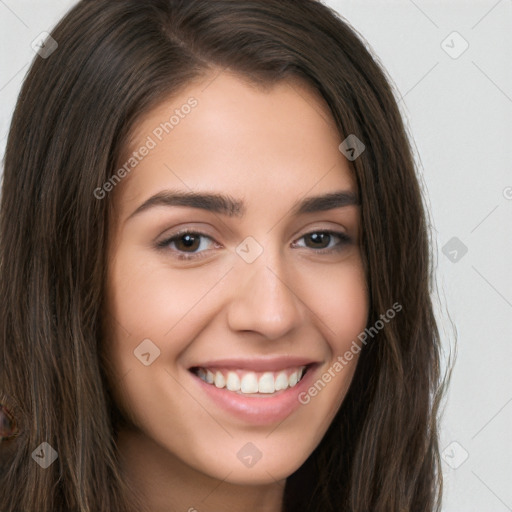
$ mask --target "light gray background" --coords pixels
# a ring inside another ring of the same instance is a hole
[[[458,355],[442,423],[443,470],[445,477],[444,512],[512,512],[512,385],[510,375],[512,354],[512,121],[512,0],[450,1],[403,0],[389,1],[355,1],[327,0],[327,4],[336,9],[363,35],[394,81],[400,105],[415,142],[420,170],[430,205],[437,256],[437,271],[440,299],[436,302],[446,355],[453,350],[455,324],[458,342]],[[75,2],[68,0],[0,0],[1,39],[0,92],[0,157],[3,161],[7,133],[17,94],[34,53],[30,43],[43,31],[49,31],[56,22]],[[445,245],[456,236],[459,246]],[[468,248],[463,256],[460,243]],[[465,44],[470,44],[467,50],[459,55]]]

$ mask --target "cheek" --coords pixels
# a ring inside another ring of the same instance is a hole
[[[369,306],[369,296],[364,269],[359,256],[347,259],[338,265],[320,268],[316,271],[304,272],[300,285],[304,301],[312,312],[318,330],[322,332],[327,348],[325,363],[321,368],[316,380],[301,398],[301,402],[310,410],[322,411],[317,417],[319,418],[318,433],[322,432],[327,428],[343,400],[352,380],[360,353],[363,348],[358,337],[366,329]]]
[[[166,265],[156,259],[148,263],[141,264],[144,255],[140,253],[140,259],[135,251],[131,255],[127,250],[125,255],[118,259],[111,272],[110,282],[109,309],[121,328],[133,338],[150,338],[161,339],[167,336],[178,324],[182,324],[185,318],[192,313],[195,308],[219,280],[219,276],[224,273],[222,269],[205,272],[200,269],[172,270]]]
[[[367,285],[363,267],[359,258],[355,257],[338,265],[321,268],[316,272],[305,272],[302,282],[304,297],[308,298],[308,305],[316,314],[319,320],[318,327],[323,333],[333,353],[339,354],[345,351],[350,344],[366,327],[369,304],[369,298]]]
[[[107,300],[110,323],[104,349],[110,362],[109,372],[113,383],[122,381],[129,373],[132,379],[139,378],[140,370],[164,367],[175,372],[180,356],[194,339],[208,315],[204,313],[214,308],[215,304],[207,304],[213,295],[209,293],[219,282],[219,277],[225,274],[229,268],[217,268],[213,270],[190,269],[184,270],[171,269],[160,260],[148,261],[147,254],[133,250],[119,250],[109,272]],[[151,364],[147,369],[137,357],[149,351]],[[133,399],[144,398],[143,386],[136,387]],[[148,376],[140,376],[144,380]],[[170,378],[167,374],[163,378]]]

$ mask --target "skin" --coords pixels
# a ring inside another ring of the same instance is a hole
[[[116,403],[131,424],[119,433],[118,444],[124,469],[152,512],[177,511],[281,511],[285,479],[300,467],[321,440],[348,390],[357,363],[358,355],[306,405],[301,405],[284,421],[258,426],[231,416],[191,385],[190,365],[197,362],[223,358],[293,355],[306,356],[318,362],[315,381],[343,355],[367,324],[368,294],[358,241],[361,234],[359,206],[355,205],[293,216],[294,201],[343,189],[358,193],[350,165],[338,148],[341,139],[325,101],[309,86],[296,80],[284,81],[268,89],[257,88],[236,75],[225,72],[194,83],[144,116],[135,128],[130,152],[141,146],[154,129],[193,95],[199,103],[114,189],[109,241],[106,304],[110,325],[104,348],[111,366],[109,380]],[[166,188],[223,193],[245,202],[245,215],[239,218],[185,206],[157,206],[128,218],[147,198]],[[184,227],[207,234],[191,250],[178,239],[159,250],[155,246]],[[147,367],[133,353],[144,339],[151,339],[161,354]],[[247,263],[235,250],[250,235],[264,250],[252,263]],[[236,455],[247,442],[253,443],[263,455],[255,465],[247,468]],[[330,230],[347,234],[352,241],[343,245],[335,235],[316,245],[305,235]],[[177,259],[179,252],[204,256],[190,261]]]

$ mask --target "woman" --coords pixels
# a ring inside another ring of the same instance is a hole
[[[54,53],[35,60],[20,94],[7,143],[1,210],[1,396],[4,412],[0,497],[4,511],[258,510],[279,511],[439,511],[441,481],[438,446],[438,409],[443,389],[439,367],[440,341],[430,299],[431,271],[426,214],[402,120],[385,74],[351,28],[333,11],[315,0],[80,1],[52,31]]]

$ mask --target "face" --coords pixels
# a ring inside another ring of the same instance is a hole
[[[338,148],[341,139],[325,101],[303,83],[282,82],[268,90],[258,89],[235,75],[225,73],[193,85],[151,111],[137,124],[128,153],[138,151],[137,163],[111,193],[115,211],[111,221],[108,252],[107,311],[111,324],[103,346],[111,366],[109,379],[117,405],[141,437],[157,448],[163,462],[234,483],[262,483],[285,479],[301,465],[320,442],[346,394],[357,363],[357,352],[350,361],[343,357],[366,326],[368,297],[358,240],[361,232],[356,184],[349,164]]]

